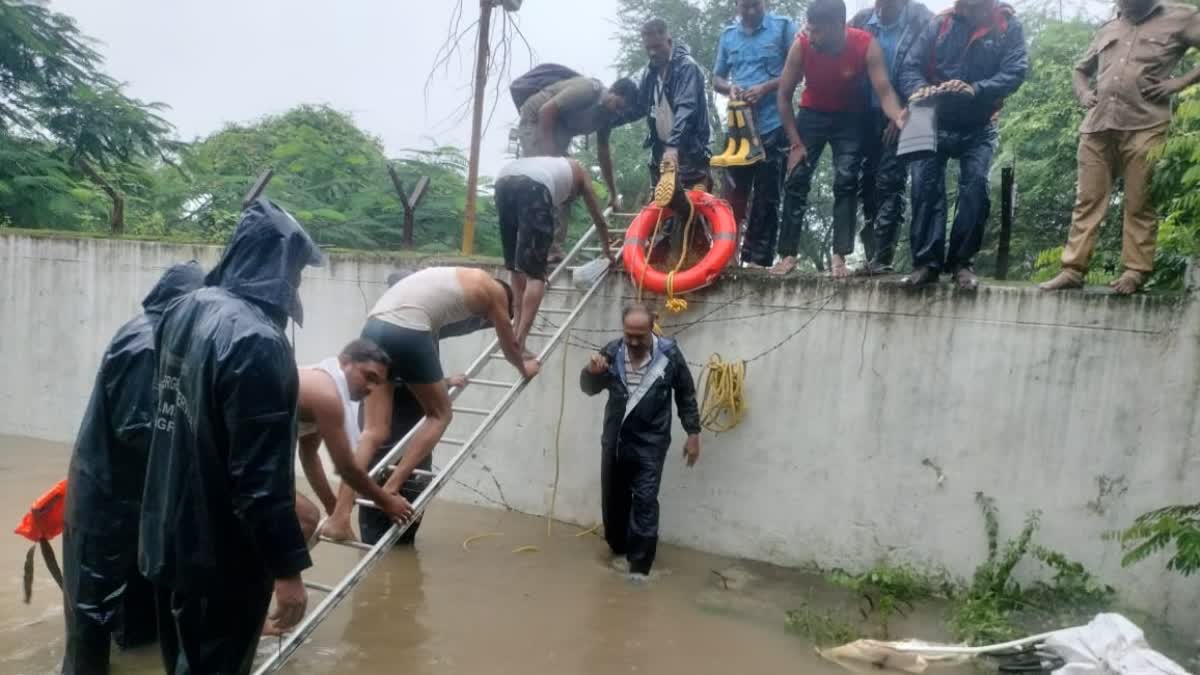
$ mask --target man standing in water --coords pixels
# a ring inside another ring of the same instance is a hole
[[[581,374],[581,388],[589,397],[608,390],[602,438],[602,504],[605,538],[613,554],[626,556],[631,574],[648,575],[655,559],[659,516],[658,492],[671,439],[671,395],[673,391],[681,423],[688,435],[684,448],[684,456],[689,467],[694,465],[700,454],[700,418],[693,379],[684,356],[674,341],[653,334],[654,315],[647,306],[639,304],[626,308],[623,313],[624,337],[611,342],[592,358]]]
[[[284,331],[289,318],[301,325],[304,316],[298,292],[304,267],[321,263],[322,253],[292,217],[269,201],[261,198],[246,209],[217,266],[206,276],[206,287],[185,296],[167,308],[156,331],[158,405],[150,448],[140,525],[139,570],[156,585],[159,631],[165,669],[168,674],[248,674],[273,594],[276,606],[270,620],[282,631],[299,623],[308,600],[300,572],[313,564],[295,513],[295,457],[298,378],[293,351]]]
[[[120,328],[105,352],[71,458],[67,484],[63,538],[64,613],[66,620],[66,642],[62,670],[65,675],[109,673],[110,643],[114,641],[123,649],[154,643],[156,636],[154,588],[137,570],[138,524],[155,408],[155,355],[153,333],[165,309],[173,300],[203,286],[204,271],[194,262],[170,267],[142,302],[143,312]]]

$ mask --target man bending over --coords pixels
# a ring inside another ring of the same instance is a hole
[[[391,359],[372,340],[358,339],[348,344],[338,357],[331,357],[313,366],[299,370],[299,396],[298,415],[299,457],[305,476],[329,518],[321,534],[336,541],[354,540],[350,522],[350,509],[337,510],[338,501],[325,473],[318,452],[323,442],[336,470],[347,485],[375,502],[382,512],[395,519],[406,519],[411,513],[411,506],[402,496],[385,491],[368,477],[367,472],[354,461],[354,451],[359,439],[358,403],[386,381]],[[320,512],[305,496],[296,493],[296,511],[306,538],[310,543],[316,533]]]

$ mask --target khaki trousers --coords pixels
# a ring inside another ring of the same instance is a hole
[[[1164,124],[1144,130],[1111,130],[1081,134],[1077,153],[1078,169],[1077,197],[1073,212],[1069,237],[1062,256],[1062,266],[1086,273],[1099,233],[1099,229],[1107,214],[1113,183],[1118,176],[1124,178],[1124,215],[1122,245],[1122,260],[1124,269],[1147,273],[1153,270],[1157,230],[1157,215],[1149,194],[1151,161],[1149,155],[1165,141],[1168,125]]]

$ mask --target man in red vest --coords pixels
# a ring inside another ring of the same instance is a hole
[[[868,78],[887,118],[902,129],[906,115],[890,83],[886,60],[878,43],[870,33],[846,26],[846,8],[843,0],[814,0],[806,10],[807,24],[790,49],[778,90],[778,103],[784,129],[790,142],[783,224],[778,251],[781,259],[772,269],[772,274],[785,275],[795,267],[812,178],[825,145],[832,146],[834,168],[833,251],[831,262],[833,277],[842,278],[849,274],[844,258],[854,250],[859,172],[862,151],[861,118],[867,103],[863,80]],[[805,84],[799,111],[793,117],[792,102],[797,87],[802,80]]]

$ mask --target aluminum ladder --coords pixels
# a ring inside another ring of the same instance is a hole
[[[254,671],[254,675],[264,675],[277,672],[339,604],[345,599],[376,563],[386,555],[475,449],[480,442],[530,382],[516,374],[500,349],[498,339],[492,339],[488,347],[472,363],[466,372],[469,381],[467,387],[482,387],[505,391],[499,401],[489,408],[452,407],[456,419],[467,417],[481,419],[465,439],[442,437],[438,446],[456,446],[460,448],[439,471],[416,471],[413,475],[430,478],[430,482],[412,504],[413,516],[406,523],[394,525],[374,546],[358,542],[336,542],[322,538],[322,542],[361,550],[363,555],[347,574],[334,586],[305,580],[306,588],[325,596],[285,638],[275,653],[261,663]],[[569,283],[561,288],[552,286],[572,264],[585,262],[584,258],[598,254],[602,250],[596,241],[596,230],[593,225],[565,256],[563,262],[548,276],[546,294],[528,337],[545,341],[537,356],[544,363],[556,346],[563,342],[569,328],[607,277],[611,267],[587,289],[578,289]],[[368,472],[371,479],[377,479],[401,457],[407,444],[424,422],[423,418]],[[475,379],[475,375],[494,362],[506,367],[515,381]],[[555,295],[570,301],[570,307],[547,307]],[[453,388],[448,392],[452,402],[463,392],[463,388]],[[359,508],[375,508],[372,501],[358,499]],[[628,218],[632,214],[616,214],[606,211],[604,215]],[[552,330],[537,330],[539,324]]]

